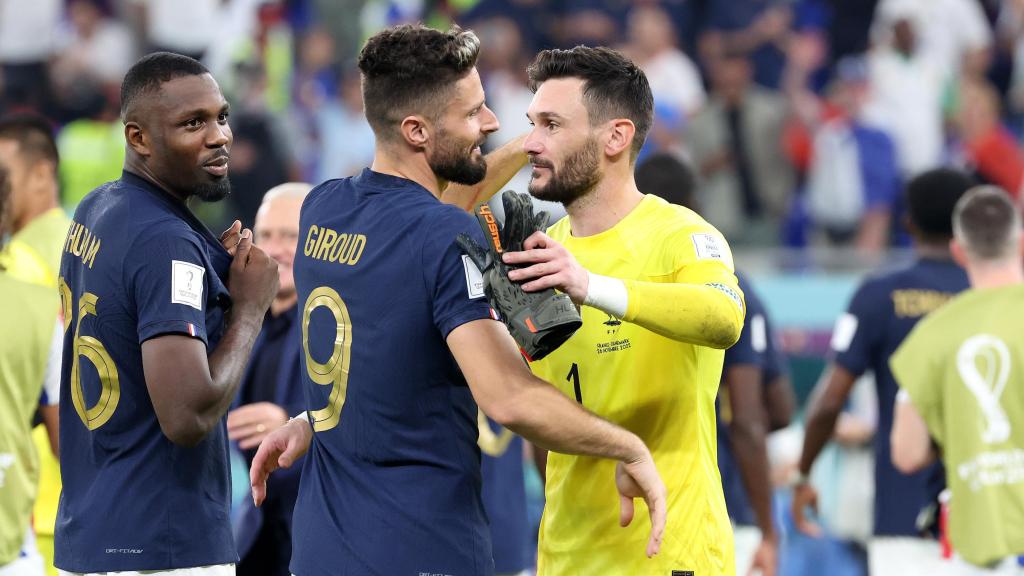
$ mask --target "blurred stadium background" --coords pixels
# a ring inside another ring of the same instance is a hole
[[[373,135],[362,117],[355,57],[363,40],[386,25],[419,21],[442,28],[452,23],[475,29],[485,46],[479,66],[491,106],[503,125],[488,145],[494,147],[528,129],[524,114],[531,97],[524,69],[538,49],[586,44],[615,46],[641,64],[652,82],[657,119],[643,155],[666,151],[689,163],[697,175],[697,196],[708,219],[727,235],[741,268],[753,279],[777,326],[801,406],[822,370],[833,323],[865,273],[909,258],[908,239],[902,228],[901,184],[918,172],[941,165],[958,166],[1019,196],[1024,169],[1020,140],[1024,129],[1024,0],[0,0],[0,113],[31,109],[47,116],[59,132],[62,203],[69,212],[92,187],[120,176],[124,148],[117,101],[121,76],[145,52],[162,48],[202,58],[232,101],[232,197],[224,203],[194,207],[215,231],[239,216],[249,226],[264,191],[288,180],[316,182],[351,174],[371,162]],[[843,517],[870,509],[870,469],[861,462],[871,451],[867,445],[836,448],[821,464],[825,525],[832,526],[836,541],[809,542],[787,530],[782,574],[864,574],[861,548],[871,521],[852,527]],[[772,438],[772,456],[781,500],[800,446],[798,424]],[[886,146],[870,145],[855,127],[863,125],[884,133]],[[871,422],[870,399],[851,402],[851,410]],[[786,526],[788,507],[778,506],[779,521]],[[509,187],[526,190],[522,174]]]

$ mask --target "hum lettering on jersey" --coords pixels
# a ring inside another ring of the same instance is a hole
[[[485,300],[470,295],[464,261],[453,241],[460,232],[484,242],[477,223],[463,210],[441,204],[429,191],[408,180],[367,170],[356,177],[326,182],[312,191],[303,204],[294,271],[301,317],[304,364],[301,377],[316,434],[305,461],[294,517],[292,572],[299,576],[426,574],[473,576],[493,574],[490,537],[481,501],[480,453],[476,443],[478,409],[445,341],[450,331],[467,322],[490,317]]]
[[[878,428],[874,437],[875,460],[875,476],[874,531],[875,535],[915,536],[919,533],[915,524],[918,513],[932,502],[945,485],[944,473],[939,463],[912,475],[903,475],[892,466],[889,440],[893,419],[893,409],[898,388],[887,361],[921,318],[968,287],[967,275],[952,260],[920,259],[908,266],[880,274],[867,279],[856,291],[846,312],[837,322],[831,341],[836,363],[856,375],[870,372],[874,374],[879,404]]]
[[[221,337],[225,309],[231,304],[224,284],[231,259],[217,239],[182,204],[139,177],[125,171],[120,179],[96,189],[80,203],[64,244],[59,283],[65,322],[60,401],[63,491],[56,524],[55,566],[73,572],[163,570],[237,562],[229,521],[230,485],[226,432],[223,422],[195,447],[176,446],[163,434],[151,403],[143,371],[140,347],[145,340],[169,334],[182,334],[201,339],[211,351]]]

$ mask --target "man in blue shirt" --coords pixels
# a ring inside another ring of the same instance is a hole
[[[633,497],[645,497],[653,520],[647,555],[657,554],[666,514],[665,490],[646,447],[637,436],[594,416],[529,371],[506,327],[492,319],[479,273],[453,241],[462,232],[483,243],[483,234],[472,215],[437,200],[450,181],[471,185],[482,180],[488,168],[479,148],[499,124],[487,105],[475,65],[480,45],[474,33],[457,29],[446,32],[408,25],[387,29],[368,40],[359,57],[366,116],[377,138],[374,165],[355,177],[325,182],[310,192],[301,210],[299,244],[294,269],[300,312],[304,359],[303,380],[310,411],[269,435],[260,446],[250,471],[256,503],[265,498],[267,474],[307,452],[294,518],[292,572],[298,576],[493,575],[492,547],[482,500],[477,406],[501,425],[546,448],[620,460],[615,480],[620,492],[623,524],[633,519]]]
[[[231,132],[227,124],[228,106],[215,80],[201,64],[184,56],[156,52],[136,62],[123,81],[121,98],[127,148],[123,177],[91,192],[78,206],[64,246],[59,283],[65,318],[61,394],[61,466],[64,482],[55,535],[55,565],[67,574],[187,570],[196,575],[232,574],[237,559],[229,521],[230,485],[225,414],[234,397],[251,349],[277,285],[277,264],[251,242],[251,234],[237,223],[218,240],[190,211],[185,203],[194,196],[215,202],[231,191],[227,179]]]
[[[950,169],[935,169],[916,176],[907,186],[908,227],[915,240],[916,259],[910,265],[870,277],[856,291],[846,313],[837,320],[831,342],[834,358],[825,371],[807,409],[805,438],[799,465],[800,477],[794,490],[792,508],[797,527],[808,534],[820,534],[819,527],[806,519],[805,507],[816,506],[817,492],[807,479],[816,458],[832,434],[836,420],[856,380],[868,370],[874,373],[878,399],[878,426],[875,436],[875,496],[873,537],[868,549],[871,574],[910,574],[903,566],[913,566],[912,573],[931,573],[940,568],[928,569],[941,560],[937,541],[921,538],[916,521],[919,513],[933,502],[944,484],[942,469],[937,464],[912,475],[902,474],[893,467],[890,455],[890,437],[897,386],[888,363],[888,359],[920,319],[969,286],[966,275],[953,261],[949,251],[953,209],[958,199],[973,183],[968,176]]]

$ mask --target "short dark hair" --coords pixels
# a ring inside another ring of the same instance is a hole
[[[1021,216],[1007,192],[996,186],[986,185],[975,187],[967,191],[957,203],[953,214],[952,225],[956,237],[964,247],[971,258],[986,261],[995,261],[1014,256],[1014,245],[1018,240],[1021,233]]]
[[[436,118],[444,104],[454,83],[466,76],[475,66],[479,55],[480,41],[471,30],[464,30],[456,26],[445,32],[419,25],[406,24],[386,29],[372,36],[363,47],[358,58],[358,67],[362,75],[362,86],[365,114],[378,139],[389,139],[396,135],[391,131],[406,115],[418,113]]]
[[[43,117],[32,113],[16,113],[0,118],[0,139],[13,141],[18,144],[19,153],[31,162],[46,161],[52,163],[55,173],[59,163],[59,154],[54,133],[53,125]]]
[[[699,206],[695,195],[696,181],[694,170],[684,162],[673,155],[668,153],[656,153],[648,157],[636,167],[634,176],[638,189],[645,194],[652,194],[660,197],[671,203],[685,207],[699,213]]]
[[[617,51],[604,47],[577,46],[569,50],[553,49],[540,52],[528,69],[531,90],[536,91],[541,83],[551,79],[564,78],[578,78],[583,80],[583,100],[588,112],[591,125],[616,118],[626,118],[632,121],[635,127],[635,134],[632,144],[631,159],[635,160],[653,123],[653,97],[647,77],[637,65]]]
[[[190,57],[170,52],[155,52],[147,55],[138,60],[127,72],[122,83],[120,96],[122,121],[127,120],[127,115],[136,101],[142,96],[159,88],[162,84],[181,77],[209,74],[209,70],[198,61]]]
[[[910,180],[906,187],[906,200],[909,219],[924,239],[935,241],[947,241],[953,237],[952,220],[953,211],[957,202],[965,192],[977,183],[971,176],[964,172],[950,168],[938,168],[923,172]]]

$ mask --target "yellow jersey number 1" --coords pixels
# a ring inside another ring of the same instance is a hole
[[[320,432],[330,430],[338,425],[346,396],[351,352],[352,328],[349,314],[346,306],[337,291],[327,286],[321,286],[311,292],[304,305],[302,321],[302,338],[307,374],[317,384],[331,387],[327,405],[320,409],[311,412],[314,431]],[[324,306],[332,313],[337,327],[331,357],[324,363],[317,362],[311,355],[309,344],[309,324],[313,311]]]

